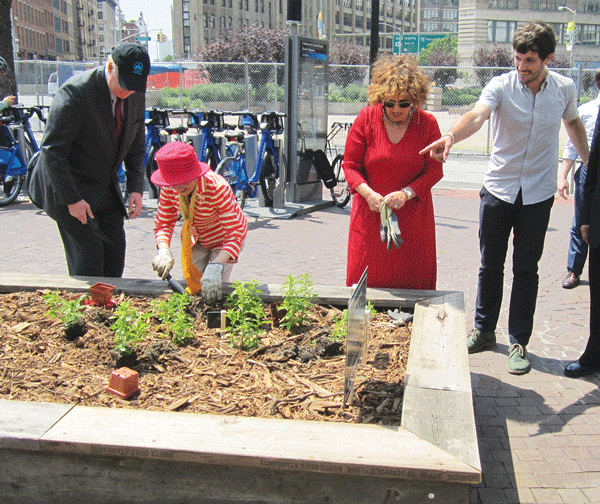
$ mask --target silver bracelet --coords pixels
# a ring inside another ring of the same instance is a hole
[[[452,141],[452,145],[454,145],[455,141],[455,138],[453,134],[451,133],[445,133],[445,134],[441,136],[441,138],[447,136],[449,136],[450,137]]]

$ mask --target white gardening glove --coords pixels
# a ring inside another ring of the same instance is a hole
[[[221,263],[209,263],[202,274],[201,285],[202,296],[206,304],[211,304],[218,300],[222,300],[222,278],[224,267]]]
[[[169,247],[163,247],[158,249],[158,254],[153,258],[152,263],[153,268],[164,281],[168,276],[174,264],[174,259]]]

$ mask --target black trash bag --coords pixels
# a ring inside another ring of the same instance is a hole
[[[318,174],[320,178],[323,182],[326,188],[330,189],[336,186],[337,183],[333,169],[324,151],[320,149],[313,152],[313,162]]]

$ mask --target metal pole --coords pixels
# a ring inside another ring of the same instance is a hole
[[[299,52],[298,23],[288,21],[290,28],[290,34],[288,39],[286,73],[286,105],[285,109],[286,115],[285,149],[288,165],[289,181],[285,180],[280,172],[280,187],[286,182],[288,182],[288,189],[285,194],[285,200],[289,202],[297,202],[299,197],[297,193],[298,189],[297,184],[298,158],[297,152],[298,130],[298,73]]]
[[[375,61],[377,59],[379,43],[379,0],[372,0],[371,6],[371,29],[370,33],[371,37],[370,44],[370,64],[372,65]]]
[[[245,81],[246,97],[246,109],[250,111],[250,88],[249,75],[248,60],[247,56],[244,56],[244,77]]]

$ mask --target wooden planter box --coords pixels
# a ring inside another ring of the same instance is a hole
[[[481,482],[481,474],[469,376],[463,294],[456,292],[367,289],[367,298],[376,306],[415,308],[401,423],[398,427],[342,423],[314,422],[87,407],[58,404],[0,401],[0,503],[108,502],[149,503],[347,503],[358,504],[389,503],[469,503],[471,485]],[[94,283],[108,279],[0,274],[0,292],[45,288],[85,291]],[[119,293],[153,295],[169,292],[165,282],[128,279],[109,279]],[[314,286],[321,303],[346,304],[351,289]],[[262,285],[265,300],[277,301],[282,295],[280,286]]]

